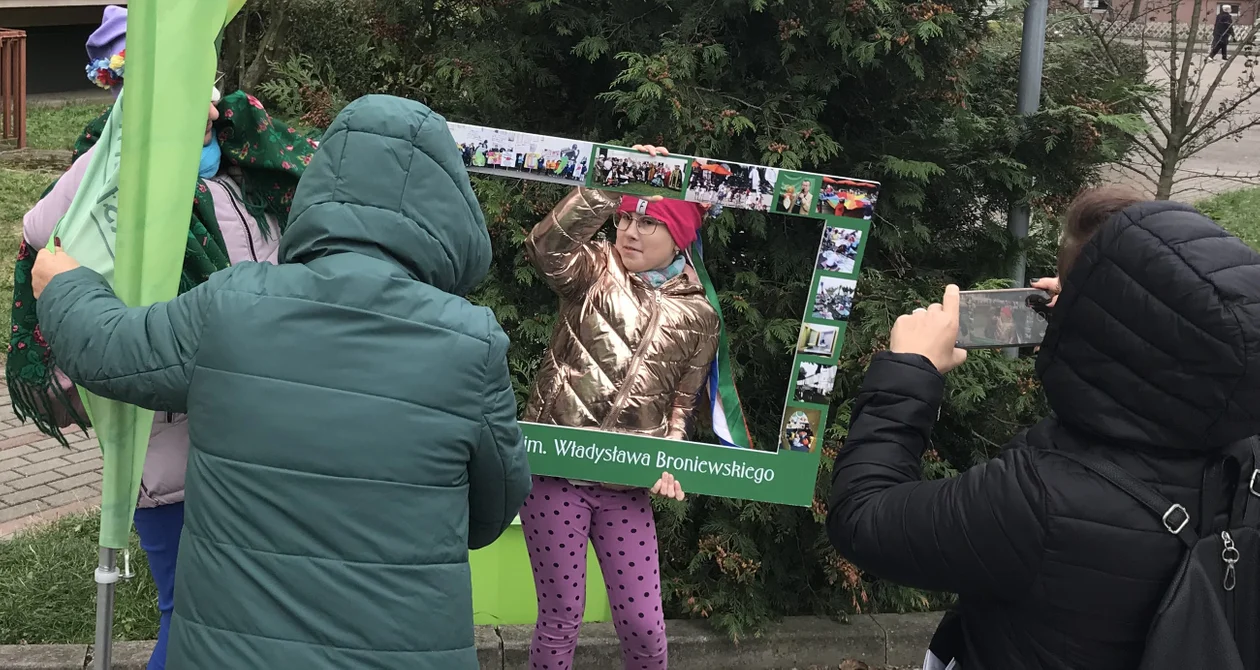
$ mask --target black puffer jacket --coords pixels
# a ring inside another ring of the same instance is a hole
[[[1087,246],[1065,281],[1037,367],[1055,415],[1017,437],[998,457],[949,480],[921,481],[920,456],[927,447],[944,391],[944,380],[924,357],[881,353],[871,365],[855,407],[848,439],[835,464],[827,529],[840,552],[866,571],[911,586],[958,593],[964,670],[1125,670],[1136,668],[1151,619],[1183,552],[1182,545],[1145,509],[1110,484],[1055,452],[1088,450],[1114,462],[1188,509],[1195,524],[1228,506],[1199,500],[1205,472],[1215,473],[1224,453],[1244,453],[1230,445],[1260,431],[1260,256],[1187,205],[1145,202],[1114,216]],[[1251,468],[1249,455],[1232,464]]]
[[[1213,44],[1227,43],[1233,38],[1233,19],[1232,15],[1226,12],[1221,12],[1216,15],[1213,32]]]

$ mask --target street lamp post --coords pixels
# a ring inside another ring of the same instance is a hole
[[[1048,0],[1028,0],[1024,15],[1021,49],[1017,107],[1020,116],[1029,116],[1039,109],[1048,14]],[[1011,276],[1016,287],[1024,286],[1026,279],[1026,256],[1023,246],[1029,233],[1030,207],[1026,201],[1012,204],[1008,214],[1008,230],[1019,248],[1012,267]],[[1018,355],[1018,349],[1007,349],[1007,355],[1013,358]]]

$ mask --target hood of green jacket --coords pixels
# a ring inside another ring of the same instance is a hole
[[[319,149],[300,180],[292,206],[289,225],[280,244],[281,263],[307,263],[318,258],[347,253],[367,255],[398,266],[415,279],[452,294],[465,295],[485,278],[491,259],[491,248],[484,218],[455,143],[442,116],[417,102],[391,96],[374,95],[361,98],[344,109],[326,132]]]

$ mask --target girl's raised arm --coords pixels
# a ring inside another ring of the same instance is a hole
[[[606,267],[607,255],[591,243],[593,236],[615,213],[619,205],[619,199],[597,190],[577,188],[557,204],[549,214],[533,228],[526,240],[526,254],[551,288],[563,296],[577,294],[585,290]]]

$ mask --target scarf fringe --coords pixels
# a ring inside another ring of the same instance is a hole
[[[65,434],[57,419],[59,410],[70,417],[72,425],[77,426],[87,436],[90,423],[74,406],[72,399],[51,377],[45,380],[41,386],[19,379],[13,375],[7,375],[7,384],[13,409],[18,419],[24,423],[31,421],[45,435],[54,438],[64,447],[70,447]]]

